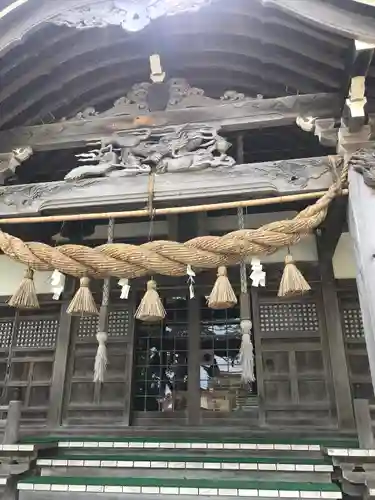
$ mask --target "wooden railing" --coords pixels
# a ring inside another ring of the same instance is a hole
[[[5,444],[12,444],[17,443],[19,437],[20,425],[21,413],[22,401],[11,401],[8,406],[0,406],[0,414],[3,416],[0,420],[0,432],[3,436],[2,443]],[[3,417],[6,413],[6,418]]]
[[[371,403],[368,399],[354,399],[354,408],[356,424],[356,428],[359,442],[360,449],[371,449],[375,448],[374,432],[373,427],[374,423],[375,423],[372,417],[375,413],[375,404]]]

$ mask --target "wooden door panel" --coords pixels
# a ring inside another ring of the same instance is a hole
[[[295,425],[312,425],[325,426],[331,423],[331,403],[326,379],[330,376],[324,358],[322,339],[325,332],[318,292],[314,291],[306,298],[279,299],[268,291],[259,289],[256,298],[253,302],[254,330],[256,338],[257,358],[261,360],[261,369],[257,368],[258,388],[260,399],[260,414],[265,424]],[[298,412],[298,419],[294,418]]]
[[[77,318],[73,329],[65,388],[65,393],[63,415],[64,422],[73,425],[104,425],[116,423],[120,425],[129,425],[131,389],[132,385],[131,375],[133,359],[133,333],[134,325],[132,304],[124,302],[124,305],[115,305],[110,308],[108,319],[108,330],[107,351],[108,363],[104,383],[96,385],[93,381],[93,371],[98,344],[96,338],[96,334],[98,330],[98,317],[87,317]]]

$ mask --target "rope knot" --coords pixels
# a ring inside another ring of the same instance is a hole
[[[149,280],[147,283],[147,290],[156,290],[157,288],[157,283],[153,280]]]
[[[34,270],[30,268],[27,268],[25,272],[24,278],[29,279],[31,279],[32,280],[34,276]]]
[[[83,288],[87,288],[89,287],[90,279],[87,277],[82,277],[80,280],[80,287]]]
[[[107,333],[103,332],[99,332],[96,334],[96,338],[99,344],[100,345],[104,345],[108,339],[108,337]]]
[[[225,266],[221,266],[218,268],[217,275],[218,276],[227,276],[227,268]]]
[[[290,264],[294,263],[294,259],[293,259],[292,255],[288,254],[287,256],[286,254],[285,260],[285,264]]]

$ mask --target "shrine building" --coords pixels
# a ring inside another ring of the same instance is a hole
[[[375,57],[375,1],[369,0],[0,0],[0,429],[0,499],[8,500],[145,500],[170,496],[177,500],[239,497],[292,500],[315,499],[371,500],[375,498]]]

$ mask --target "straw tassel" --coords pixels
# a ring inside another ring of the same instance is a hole
[[[165,310],[159,295],[157,291],[157,285],[154,280],[150,280],[147,284],[147,290],[140,303],[135,315],[135,318],[141,321],[146,322],[158,322],[163,320],[166,314]]]
[[[312,289],[296,266],[292,257],[289,253],[285,259],[285,266],[284,270],[280,284],[278,294],[279,297],[291,297],[305,294]]]
[[[242,333],[242,338],[240,350],[240,361],[242,370],[241,374],[241,378],[244,383],[250,383],[255,381],[254,368],[254,352],[251,337],[252,322],[249,320],[242,320],[240,325]]]
[[[227,271],[226,267],[222,266],[218,268],[217,279],[215,283],[211,293],[208,299],[208,307],[215,309],[225,309],[233,307],[237,302],[237,298],[234,292],[227,275]]]
[[[103,383],[107,365],[108,361],[107,356],[107,347],[106,349],[107,334],[104,332],[97,332],[96,336],[98,343],[98,347],[95,359],[94,372],[94,382]]]
[[[11,307],[14,307],[18,309],[36,309],[40,308],[35,287],[34,280],[34,271],[31,269],[27,269],[25,273],[24,277],[19,286],[17,290],[10,299],[8,303]]]
[[[90,280],[86,277],[80,278],[80,286],[78,290],[72,300],[66,312],[71,315],[98,315],[99,313],[95,302],[92,294],[89,287]]]

